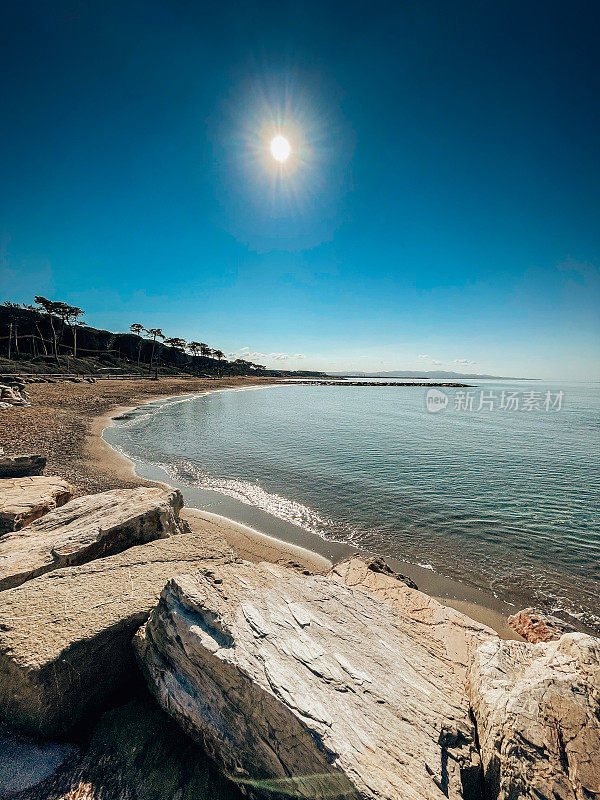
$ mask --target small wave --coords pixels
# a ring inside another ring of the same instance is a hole
[[[119,428],[131,428],[145,421],[149,420],[153,415],[149,413],[141,414],[135,414],[130,412],[112,419],[119,422]]]
[[[306,505],[267,491],[258,484],[238,479],[217,478],[208,474],[192,463],[187,461],[162,466],[171,477],[189,485],[217,492],[264,511],[275,517],[298,526],[309,532],[322,535],[332,527],[332,521],[323,517]]]

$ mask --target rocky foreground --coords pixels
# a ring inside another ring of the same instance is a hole
[[[382,564],[353,557],[321,575],[308,575],[280,564],[243,562],[213,527],[193,530],[180,517],[180,493],[161,488],[110,491],[60,503],[49,489],[59,478],[0,480],[0,508],[22,483],[38,518],[4,514],[6,532],[0,536],[0,671],[0,797],[183,800],[207,798],[357,798],[375,800],[496,800],[598,800],[600,796],[600,640],[577,632],[560,633],[539,643],[503,641],[491,630],[409,586]],[[524,629],[541,636],[538,618]]]

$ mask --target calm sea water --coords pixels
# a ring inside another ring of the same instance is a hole
[[[439,413],[428,413],[425,388],[288,386],[218,392],[147,406],[106,433],[108,440],[134,458],[161,465],[177,480],[225,494],[321,535],[426,566],[442,574],[471,582],[519,605],[532,603],[573,615],[590,626],[600,627],[600,537],[599,512],[600,392],[598,384],[554,384],[485,381],[473,388],[472,402],[457,389],[447,389],[448,407]],[[518,401],[519,409],[499,408],[504,390],[504,405]]]

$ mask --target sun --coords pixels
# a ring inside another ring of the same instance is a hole
[[[277,162],[283,163],[288,159],[291,153],[291,146],[287,138],[281,135],[277,135],[270,141],[270,150],[273,157]]]

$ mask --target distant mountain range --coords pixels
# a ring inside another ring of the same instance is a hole
[[[438,371],[406,371],[378,372],[373,373],[357,372],[329,373],[331,376],[342,377],[383,378],[422,378],[465,379],[524,380],[538,380],[513,377],[489,375],[485,374],[464,373],[436,370]]]

